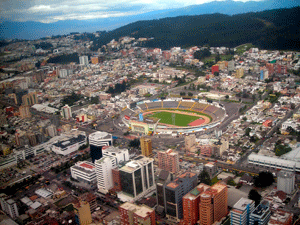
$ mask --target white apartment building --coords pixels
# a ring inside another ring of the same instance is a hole
[[[1,195],[0,193],[0,202],[2,210],[12,218],[14,219],[20,216],[19,215],[19,214],[16,202],[12,199],[8,199],[8,198],[9,197],[2,193]]]
[[[111,156],[106,156],[99,159],[95,161],[95,162],[97,178],[97,182],[98,190],[103,193],[107,193],[109,189],[111,189],[113,186],[112,169],[116,167],[117,166],[116,162],[116,158]]]
[[[241,198],[233,207],[233,208],[230,213],[231,225],[249,225],[249,221],[250,215],[254,210],[255,209],[255,205],[254,201],[246,198]]]
[[[69,105],[64,105],[66,106],[62,107],[62,117],[66,119],[70,119],[72,116],[71,107],[67,106]]]
[[[88,56],[80,56],[79,59],[80,65],[89,65]]]
[[[96,183],[97,179],[96,174],[96,168],[94,164],[90,162],[86,161],[81,161],[83,162],[78,162],[73,166],[71,168],[71,174],[72,178],[76,179],[76,180],[84,182],[89,184]]]

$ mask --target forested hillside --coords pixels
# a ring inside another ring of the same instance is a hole
[[[184,16],[146,21],[139,21],[122,27],[109,32],[102,32],[100,37],[94,40],[93,48],[96,50],[113,39],[117,39],[123,36],[131,36],[137,38],[143,37],[154,38],[146,43],[146,47],[158,47],[164,49],[168,49],[174,46],[179,46],[184,47],[196,45],[202,45],[234,47],[244,43],[252,43],[257,46],[264,49],[287,49],[300,50],[300,34],[299,30],[300,22],[300,7],[295,8],[271,10],[261,12],[240,14],[231,16],[220,14],[216,14],[193,16]]]

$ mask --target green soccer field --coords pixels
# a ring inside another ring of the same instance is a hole
[[[148,116],[150,117],[154,117],[160,119],[160,123],[168,124],[178,126],[188,126],[188,124],[200,118],[196,116],[193,116],[181,114],[169,112],[155,112],[152,114]],[[175,114],[175,124],[172,123],[172,114]]]

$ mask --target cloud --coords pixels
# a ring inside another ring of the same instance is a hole
[[[16,21],[37,21],[45,23],[54,22],[61,20],[74,20],[72,19],[82,20],[115,17],[119,17],[138,14],[155,10],[183,7],[196,4],[200,4],[212,1],[213,0],[184,0],[186,1],[178,0],[28,0],[24,1],[16,0],[0,0],[0,18]],[[241,0],[246,1],[248,0]]]

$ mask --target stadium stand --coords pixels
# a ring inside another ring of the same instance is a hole
[[[201,112],[199,111],[202,111],[207,105],[208,104],[201,103],[196,103],[193,109],[193,110]]]
[[[128,108],[127,108],[121,113],[124,115],[126,115],[130,117],[136,115],[136,114],[137,113],[132,110]]]
[[[151,109],[156,109],[161,108],[161,102],[159,101],[155,101],[157,102],[153,102],[147,103],[148,109],[148,110]]]
[[[180,102],[174,101],[163,101],[163,108],[177,108],[179,103]]]
[[[139,104],[138,106],[142,111],[146,111],[147,109],[146,105],[144,104]]]
[[[206,107],[206,109],[202,112],[206,113],[211,114],[218,109],[217,107],[212,105],[208,105],[208,107]]]

